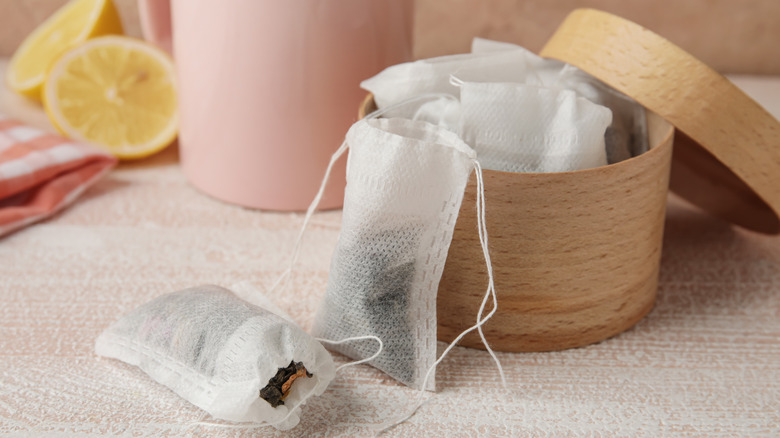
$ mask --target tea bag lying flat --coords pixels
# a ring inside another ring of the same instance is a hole
[[[612,115],[609,109],[580,97],[573,91],[549,89],[525,84],[464,82],[461,86],[461,138],[475,149],[484,168],[494,170],[513,172],[564,172],[607,165],[604,134],[611,121]]]
[[[205,285],[163,295],[130,312],[102,333],[96,341],[97,355],[115,358],[139,367],[156,381],[166,386],[185,399],[216,417],[225,420],[247,422],[265,422],[283,430],[294,427],[299,421],[298,410],[310,396],[322,394],[336,373],[330,354],[316,340],[292,323],[264,309],[252,305],[236,297],[231,291],[217,286]]]
[[[389,119],[365,119],[353,125],[345,138],[350,150],[341,233],[332,260],[326,293],[315,320],[314,333],[320,338],[338,339],[367,335],[377,336],[385,344],[382,353],[369,363],[401,382],[419,389],[429,368],[436,358],[436,294],[467,180],[474,165],[475,153],[453,133],[429,123],[393,118]],[[377,350],[370,344],[337,346],[335,350],[356,359],[364,359]],[[433,379],[429,379],[429,389],[433,389]]]

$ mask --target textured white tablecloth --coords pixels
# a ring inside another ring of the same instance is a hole
[[[163,293],[206,282],[228,286],[242,279],[267,289],[287,265],[290,251],[302,219],[301,215],[252,211],[214,201],[189,187],[177,163],[176,148],[148,160],[121,166],[60,215],[0,240],[0,436],[366,436],[381,422],[404,414],[418,395],[368,366],[347,367],[324,395],[309,402],[298,427],[284,434],[270,428],[234,429],[201,424],[203,413],[153,381],[137,368],[94,356],[93,347],[96,336],[123,313]],[[658,299],[655,309],[632,330],[594,346],[553,353],[499,353],[511,390],[502,390],[492,362],[484,351],[456,348],[437,370],[439,392],[412,418],[385,436],[780,436],[780,239],[743,231],[710,217],[672,196],[669,205]],[[288,294],[270,297],[308,330],[326,285],[329,261],[339,230],[340,212],[317,213],[305,243],[296,280]],[[776,114],[780,114],[780,79],[737,78],[738,82]],[[38,124],[46,123],[36,108],[27,108],[2,90],[0,108]]]

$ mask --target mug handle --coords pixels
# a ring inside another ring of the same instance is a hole
[[[170,0],[138,0],[138,8],[142,34],[144,39],[158,46],[170,54],[172,54],[172,44],[171,13]]]

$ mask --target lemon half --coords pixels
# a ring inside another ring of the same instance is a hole
[[[21,44],[10,61],[6,77],[9,88],[21,94],[40,101],[41,87],[45,79],[46,73],[56,58],[69,49],[95,36],[123,33],[122,24],[116,9],[111,0],[73,0],[62,7],[33,31]]]
[[[52,67],[44,84],[43,97],[44,107],[53,125],[65,135],[73,139],[84,141],[105,149],[121,159],[132,159],[145,157],[162,149],[173,141],[178,131],[178,120],[176,87],[173,63],[168,55],[151,44],[133,38],[118,36],[105,36],[92,39],[65,53]]]

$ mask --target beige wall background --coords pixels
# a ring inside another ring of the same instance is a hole
[[[615,13],[638,23],[667,38],[698,57],[717,70],[726,73],[780,74],[780,0],[416,0],[415,37],[415,56],[420,58],[468,51],[472,37],[477,36],[517,43],[537,52],[570,10],[579,7],[591,7]],[[0,56],[9,56],[27,34],[67,0],[0,0]],[[118,7],[128,34],[140,36],[135,0],[114,0]]]

